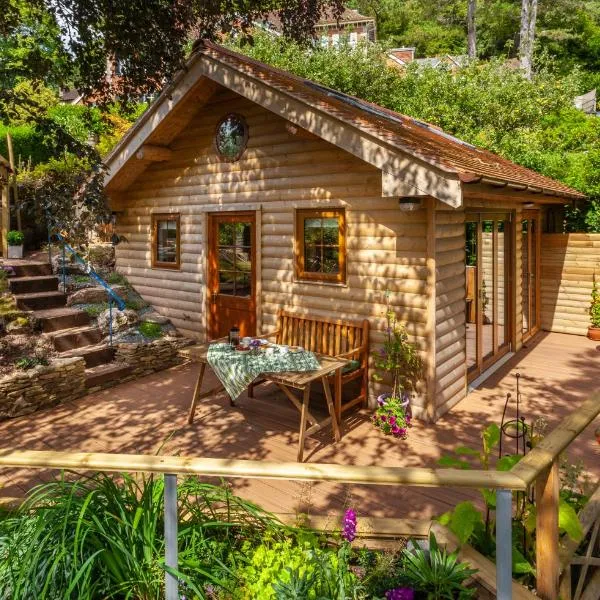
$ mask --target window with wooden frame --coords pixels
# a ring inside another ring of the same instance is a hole
[[[152,267],[157,268],[176,269],[180,268],[180,214],[152,214]]]
[[[322,210],[302,210],[296,212],[296,238],[295,242],[296,258],[296,275],[298,279],[312,281],[344,283],[346,278],[346,222],[344,209]]]

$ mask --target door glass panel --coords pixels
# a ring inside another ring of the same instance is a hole
[[[472,222],[466,222],[466,263],[465,267],[466,287],[466,348],[467,366],[468,370],[472,370],[477,367],[477,337],[476,333],[477,311],[477,247],[478,223]]]
[[[498,347],[503,347],[509,338],[508,328],[509,324],[508,304],[509,294],[508,288],[509,278],[510,259],[508,233],[510,230],[508,221],[500,221],[498,224],[497,241],[498,261],[498,277],[497,290],[498,294],[497,303],[497,333]]]
[[[538,237],[537,223],[537,219],[530,219],[530,247],[529,251],[530,257],[530,266],[529,293],[531,298],[530,307],[530,314],[529,316],[531,325],[530,329],[534,328],[538,325],[537,320],[537,298],[536,292],[537,284],[536,280],[537,270],[537,235]]]
[[[494,264],[495,260],[494,233],[494,221],[486,221],[482,221],[481,247],[481,284],[480,297],[482,316],[482,352],[484,358],[489,358],[494,352],[493,333],[495,308],[494,285],[495,279]]]
[[[218,224],[218,241],[217,256],[219,276],[219,294],[231,296],[248,297],[252,295],[252,280],[251,276],[252,268],[252,251],[251,246],[252,224],[245,222],[227,222]]]
[[[529,300],[529,230],[530,222],[527,220],[522,220],[522,230],[521,234],[522,238],[522,302],[523,324],[522,322],[523,333],[527,333],[530,329]]]

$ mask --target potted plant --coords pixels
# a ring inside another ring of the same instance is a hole
[[[23,249],[24,235],[21,231],[12,230],[7,233],[8,253],[8,259],[21,259],[23,256]]]
[[[410,405],[411,396],[414,391],[422,373],[422,363],[415,345],[409,342],[405,327],[398,323],[395,313],[388,307],[386,314],[387,321],[386,336],[383,346],[374,356],[374,364],[377,372],[372,376],[375,381],[383,381],[386,373],[391,377],[391,393],[382,394],[377,398],[378,406],[372,419],[375,426],[386,434],[405,439],[410,426],[412,417]]]
[[[590,319],[590,325],[588,329],[588,338],[595,341],[600,341],[600,292],[595,276],[594,279],[591,297],[591,302],[589,311]]]

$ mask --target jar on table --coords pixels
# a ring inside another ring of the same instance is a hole
[[[229,333],[229,344],[233,347],[235,347],[239,345],[240,341],[240,330],[235,324],[231,329]]]

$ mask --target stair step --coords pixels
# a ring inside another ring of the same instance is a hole
[[[40,292],[14,295],[17,307],[22,310],[29,310],[33,311],[63,307],[66,305],[67,296],[61,292],[55,291],[49,291],[45,292]]]
[[[8,280],[11,293],[16,294],[24,294],[51,291],[58,291],[58,279],[56,276],[48,275],[40,275],[38,276],[15,277]]]
[[[55,349],[59,352],[67,351],[78,348],[97,344],[102,340],[103,336],[99,328],[88,326],[79,327],[61,330],[47,334],[52,340]]]
[[[51,265],[48,263],[40,263],[21,261],[17,261],[12,262],[12,261],[5,262],[5,265],[12,267],[16,278],[43,276],[49,276],[53,274]]]
[[[104,364],[109,363],[114,359],[115,349],[105,345],[90,345],[62,352],[58,355],[62,358],[83,357],[87,368],[92,368]]]
[[[90,323],[90,316],[84,311],[71,308],[57,308],[48,310],[34,311],[33,316],[41,322],[43,332],[47,333],[70,329],[87,325]]]
[[[90,368],[85,370],[86,386],[89,389],[110,382],[119,380],[131,373],[131,367],[125,363],[119,363],[114,362]]]

